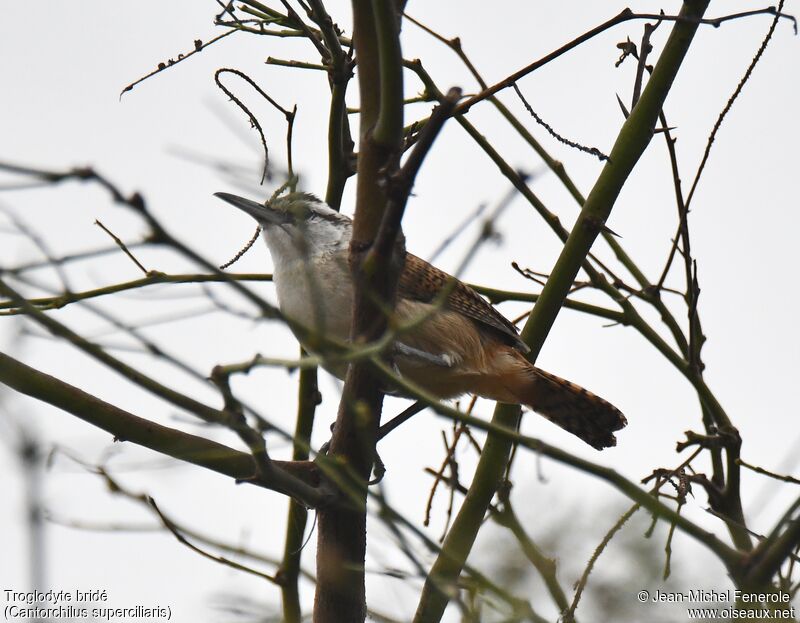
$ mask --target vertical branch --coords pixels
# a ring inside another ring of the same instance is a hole
[[[512,439],[490,433],[481,451],[481,457],[472,482],[439,554],[426,580],[414,619],[414,623],[434,623],[440,620],[449,601],[492,499],[503,480],[513,443]],[[513,430],[517,428],[521,411],[518,405],[498,404],[492,419],[492,424]]]
[[[373,142],[392,148],[402,141],[403,131],[403,98],[404,92],[402,74],[403,60],[399,41],[400,19],[393,0],[373,0],[373,8],[375,15],[375,23],[379,49],[380,75],[380,112],[373,133]]]
[[[686,1],[680,13],[685,19],[676,23],[662,54],[641,97],[622,127],[610,157],[588,197],[577,221],[523,331],[523,338],[532,348],[532,359],[536,358],[583,261],[604,224],[624,183],[652,138],[656,121],[664,101],[698,26],[697,20],[701,17],[708,3],[702,0]]]
[[[319,27],[325,45],[329,51],[329,59],[322,59],[327,66],[331,91],[331,101],[329,114],[328,139],[329,175],[325,198],[327,204],[338,211],[347,178],[354,174],[351,163],[353,146],[347,114],[345,98],[348,84],[352,76],[353,61],[344,51],[334,24],[324,5],[322,0],[309,0],[310,17]]]
[[[383,219],[387,204],[386,182],[397,169],[402,147],[402,68],[400,51],[398,17],[393,3],[388,0],[353,0],[354,44],[357,56],[361,111],[356,206],[350,250],[350,266],[354,281],[353,322],[350,333],[354,342],[375,339],[384,332],[387,320],[381,308],[392,306],[400,265],[393,240],[388,254],[369,253]],[[318,515],[317,586],[314,608],[314,622],[319,623],[361,623],[366,615],[364,577],[366,542],[366,483],[374,458],[376,439],[383,399],[380,379],[367,362],[357,362],[349,367],[329,452],[337,462],[360,479],[360,500],[354,501],[352,496],[344,503],[321,509]]]
[[[349,130],[349,124],[346,112],[346,97],[347,84],[352,74],[349,61],[345,60],[345,69],[333,68],[331,72],[331,103],[329,115],[328,140],[329,166],[328,180],[325,197],[326,203],[336,210],[340,209],[341,200],[347,178],[353,174],[351,159],[353,148],[353,143]]]
[[[609,215],[620,190],[653,136],[655,124],[664,101],[698,27],[698,23],[708,4],[708,0],[686,0],[681,11],[682,19],[676,23],[642,96],[621,129],[610,156],[584,205],[580,215],[567,240],[556,264],[522,332],[522,339],[531,347],[530,360],[535,361],[579,270]],[[510,441],[490,433],[478,464],[473,482],[425,584],[415,617],[415,623],[439,622],[449,601],[450,589],[457,581],[492,498],[501,483],[512,445]],[[506,427],[516,427],[520,412],[519,407],[498,404],[491,422]]]
[[[43,492],[46,455],[40,439],[31,428],[24,426],[19,422],[18,427],[18,443],[15,449],[25,478],[25,511],[28,535],[29,588],[34,591],[45,591],[47,566]],[[35,606],[44,606],[41,600],[37,598]]]
[[[302,623],[302,614],[299,593],[299,581],[304,534],[306,529],[308,512],[305,506],[293,498],[290,498],[283,558],[277,578],[281,586],[283,617],[284,623]],[[317,369],[313,367],[300,369],[298,412],[293,440],[292,461],[304,461],[309,459],[309,446],[313,426],[315,410],[320,401],[317,379]],[[301,350],[301,356],[306,355]]]
[[[343,50],[332,20],[321,0],[309,0],[309,17],[318,25],[328,56],[322,55],[323,61],[327,66],[331,92],[328,145],[329,159],[329,176],[325,200],[338,211],[347,178],[353,174],[349,162],[352,146],[346,112],[345,101],[346,89],[352,74],[352,63]],[[288,623],[300,623],[302,616],[298,586],[302,551],[308,513],[305,507],[292,499],[288,510],[285,545],[280,577],[284,620]],[[297,419],[294,439],[293,460],[307,460],[315,410],[320,401],[316,367],[300,370]]]

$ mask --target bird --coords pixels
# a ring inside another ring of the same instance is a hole
[[[524,405],[598,450],[617,445],[614,433],[628,424],[623,414],[609,402],[575,384],[534,366],[525,356],[530,350],[518,334],[517,328],[473,288],[411,253],[405,253],[397,287],[394,317],[399,327],[409,322],[410,329],[400,332],[392,344],[391,355],[396,372],[439,399],[448,399],[469,393],[499,402]],[[291,192],[262,203],[220,191],[214,195],[248,214],[258,222],[273,262],[273,279],[280,309],[303,346],[314,351],[307,338],[316,331],[340,341],[349,340],[353,299],[353,283],[348,258],[353,221],[308,192]],[[344,380],[347,364],[339,360],[322,364],[333,375]]]

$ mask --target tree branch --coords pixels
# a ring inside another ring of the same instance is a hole
[[[167,283],[199,283],[237,281],[271,281],[272,277],[268,274],[231,274],[227,275],[205,274],[167,274],[156,271],[149,271],[146,277],[130,281],[118,283],[80,292],[69,291],[57,296],[33,298],[27,299],[30,304],[42,310],[60,309],[72,303],[108,295],[152,285]],[[0,300],[0,310],[10,310],[5,312],[0,311],[0,315],[14,315],[26,312],[10,299],[5,301]]]
[[[119,441],[128,441],[167,455],[243,481],[295,496],[311,506],[320,506],[330,499],[319,487],[319,472],[314,463],[274,461],[275,467],[269,479],[253,479],[255,464],[252,456],[207,439],[179,431],[136,416],[60,380],[32,368],[5,354],[0,352],[0,382],[19,392],[48,403],[110,433]]]
[[[373,359],[373,364],[387,380],[403,390],[403,392],[428,405],[439,415],[490,433],[487,442],[494,438],[499,438],[518,445],[605,481],[636,503],[640,504],[655,516],[676,524],[678,528],[704,545],[711,551],[731,570],[741,563],[743,557],[739,552],[726,544],[713,534],[674,511],[648,492],[615,470],[577,456],[535,438],[519,433],[515,427],[502,426],[493,420],[489,422],[477,417],[469,415],[442,403],[408,380],[396,374],[382,362]],[[453,532],[453,528],[444,543],[437,562],[444,556],[451,555],[452,550],[448,550],[448,541]],[[486,443],[481,454],[486,453]]]
[[[354,286],[351,338],[354,343],[378,339],[384,332],[388,323],[382,309],[393,307],[399,267],[393,239],[388,256],[369,255],[385,213],[387,204],[386,181],[395,173],[402,147],[402,71],[398,25],[393,3],[382,0],[353,0],[354,42],[358,67],[360,107],[361,111],[356,204],[349,259]],[[366,548],[366,484],[374,460],[376,440],[383,400],[379,379],[366,361],[349,365],[329,452],[357,478],[357,495],[348,495],[348,503],[323,510],[318,515],[317,573],[318,583],[314,606],[314,623],[362,623],[366,613],[364,579],[364,564]]]
[[[585,260],[595,239],[600,232],[624,183],[652,137],[658,114],[696,31],[708,2],[701,0],[684,3],[681,13],[686,19],[677,22],[641,98],[621,129],[610,156],[589,196],[553,270],[520,336],[531,349],[530,360],[535,361],[578,272]],[[485,445],[472,484],[450,532],[425,584],[415,617],[415,623],[439,621],[449,601],[449,595],[440,586],[453,586],[460,574],[489,504],[501,481],[511,451],[512,441],[491,434]],[[498,404],[491,422],[503,428],[516,429],[520,413],[519,407]]]

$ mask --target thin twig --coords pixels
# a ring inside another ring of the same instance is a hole
[[[265,64],[277,66],[288,67],[294,69],[307,69],[323,71],[327,71],[327,68],[323,64],[311,63],[294,60],[287,60],[271,57],[266,58]]]
[[[194,41],[194,50],[186,54],[180,54],[177,60],[170,59],[165,63],[159,63],[157,69],[140,78],[126,86],[120,93],[120,99],[125,93],[130,91],[136,86],[151,77],[185,60],[220,40],[236,32],[236,28],[218,36],[205,43],[198,39]]]
[[[51,267],[54,264],[64,264],[75,261],[79,261],[117,252],[120,248],[116,245],[103,247],[60,256],[51,258],[50,260],[29,262],[5,269],[8,273],[19,274],[28,271]],[[143,246],[148,244],[148,241],[136,241],[125,244],[129,249]]]
[[[536,113],[524,96],[516,83],[512,83],[512,87],[530,115],[533,117],[536,122],[547,130],[550,135],[560,142],[588,154],[596,156],[601,161],[609,160],[608,156],[595,147],[587,147],[565,138],[559,134],[546,122]]]
[[[670,525],[665,545],[665,558],[664,569],[662,578],[665,582],[669,577],[671,573],[672,545],[673,538],[676,526],[674,521]],[[679,501],[676,511],[678,514],[682,510],[683,504]]]
[[[611,540],[624,525],[639,509],[641,505],[635,504],[619,518],[603,538],[598,546],[593,553],[581,577],[576,584],[576,591],[572,602],[568,609],[563,613],[562,617],[563,623],[574,623],[574,613],[595,563]]]
[[[247,107],[228,89],[223,85],[220,79],[221,74],[226,73],[230,73],[239,77],[249,84],[274,107],[284,115],[291,128],[294,116],[294,111],[288,111],[279,104],[272,98],[247,75],[243,72],[232,68],[221,68],[215,72],[214,79],[219,88],[248,115],[250,121],[259,133],[264,151],[264,165],[261,180],[262,185],[267,177],[269,161],[269,152],[263,130],[257,119]],[[291,129],[288,136],[291,137]],[[289,137],[289,144],[291,144]]]
[[[390,246],[394,244],[407,201],[417,175],[422,164],[444,124],[449,117],[453,109],[461,97],[462,89],[454,87],[450,89],[442,101],[434,109],[428,122],[420,133],[419,137],[411,153],[403,165],[389,181],[389,193],[390,199],[376,235],[372,252],[384,257],[390,253]]]
[[[220,266],[220,270],[225,270],[236,262],[254,245],[262,231],[261,226],[258,224],[253,235],[251,238],[240,251],[238,251],[234,257]]]
[[[461,233],[471,224],[481,216],[488,204],[482,202],[474,211],[467,215],[465,219],[447,236],[441,242],[428,258],[428,263],[434,263],[438,256],[446,250]]]
[[[147,276],[150,272],[144,267],[127,247],[124,242],[105,226],[99,219],[95,219],[95,224],[108,234],[122,251],[126,254],[143,273]]]
[[[650,43],[650,39],[653,33],[661,23],[659,19],[654,25],[648,24],[644,24],[644,32],[640,46],[640,54],[639,54],[636,74],[633,91],[631,108],[634,108],[640,97],[644,72],[647,66],[646,61],[649,54],[652,50],[652,46]]]
[[[800,479],[798,479],[788,475],[784,475],[769,471],[763,468],[749,464],[740,458],[736,458],[736,463],[741,466],[763,475],[782,481],[793,484],[800,484]]]
[[[236,273],[222,276],[211,274],[178,274],[170,275],[151,270],[146,277],[80,292],[66,292],[56,296],[26,299],[29,303],[42,310],[59,309],[71,303],[136,289],[151,285],[169,283],[195,283],[241,281],[270,281],[272,277],[268,274],[260,274]],[[0,315],[13,315],[22,313],[21,308],[11,299],[4,300],[0,299],[0,310],[9,309],[8,313],[0,311]]]
[[[308,26],[293,9],[287,0],[281,0],[281,2],[287,10],[287,14],[290,20],[292,20],[312,43],[320,55],[323,60],[330,60],[330,53],[323,43],[320,34],[308,27]]]
[[[723,109],[714,125],[707,142],[705,150],[686,201],[686,207],[688,211],[700,178],[707,162],[717,133],[725,118],[748,81],[755,67],[760,60],[770,41],[780,18],[785,17],[794,20],[795,26],[795,35],[797,31],[797,24],[795,18],[782,14],[784,0],[780,0],[777,9],[773,6],[771,12],[774,18],[757,52],[739,83]],[[731,18],[754,14],[754,11],[735,15]]]
[[[158,516],[165,528],[171,532],[179,542],[198,554],[215,562],[269,581],[274,584],[278,584],[277,578],[273,576],[233,561],[223,556],[216,555],[206,551],[191,542],[182,534],[177,526],[169,519],[164,515],[152,497],[147,496],[147,500],[150,505]]]
[[[723,23],[732,20],[760,14],[766,14],[775,15],[776,19],[785,18],[794,22],[796,30],[796,18],[782,13],[774,7],[743,12],[724,16],[717,18],[697,18],[681,15],[668,15],[645,13],[635,13],[627,7],[616,16],[588,31],[561,47],[514,73],[505,79],[486,89],[459,105],[453,113],[457,115],[463,115],[475,104],[490,97],[515,83],[520,79],[605,31],[619,24],[632,20],[660,20],[718,27]]]

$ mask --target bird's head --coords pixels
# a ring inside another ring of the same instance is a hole
[[[228,193],[219,192],[215,195],[245,212],[257,220],[263,230],[264,236],[273,256],[285,253],[295,249],[303,253],[318,253],[346,247],[351,233],[351,219],[335,211],[311,193],[295,192],[260,203]]]

